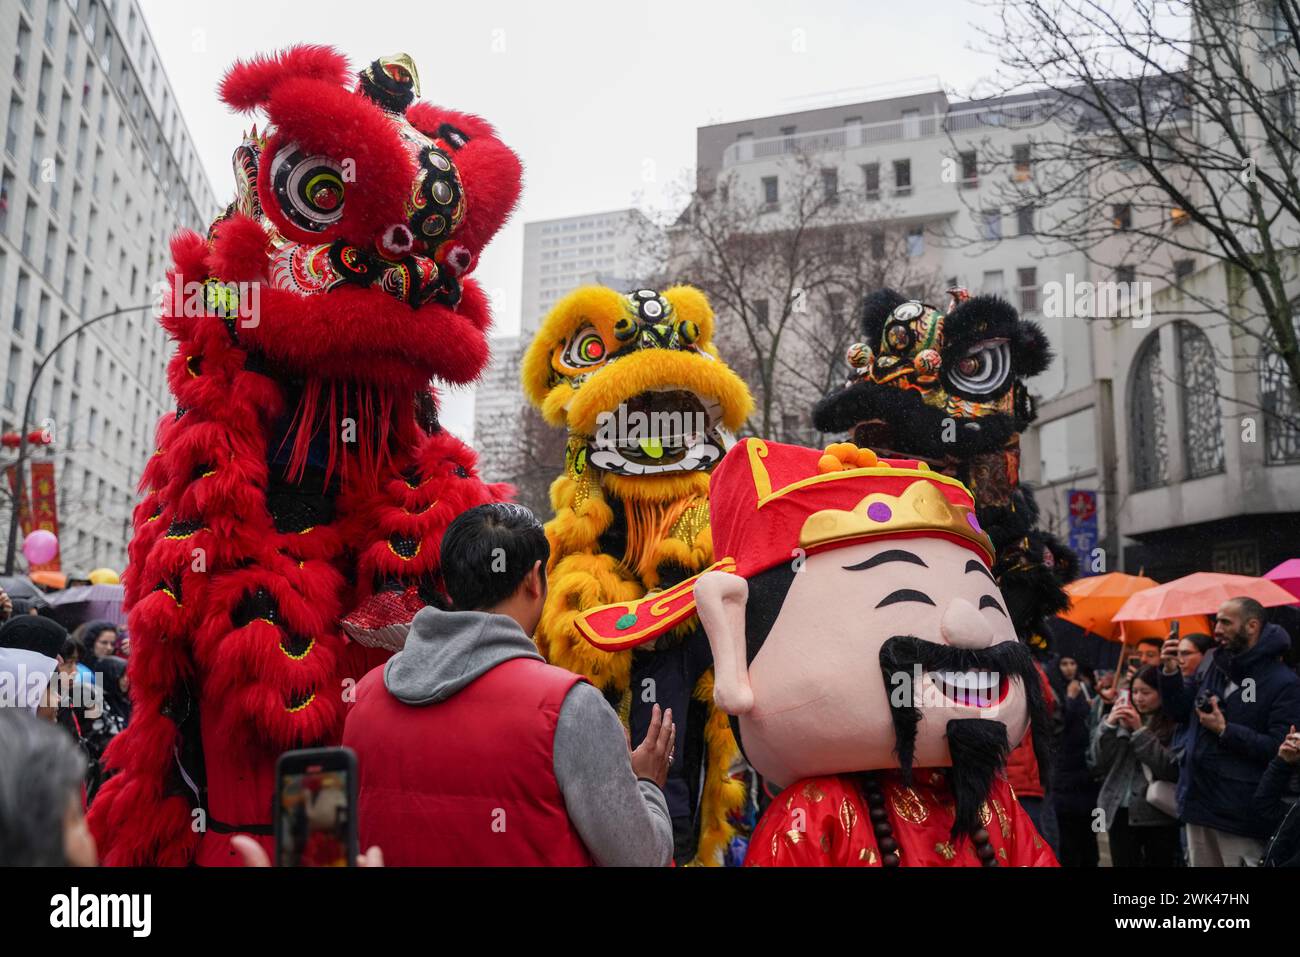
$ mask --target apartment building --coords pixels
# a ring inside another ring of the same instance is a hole
[[[113,309],[151,303],[167,264],[169,237],[181,226],[203,230],[218,209],[141,12],[134,0],[12,0],[0,7],[0,105],[7,113],[4,150],[0,160],[0,357],[0,424],[5,432],[17,430],[36,370],[62,338],[86,320]],[[41,374],[32,399],[30,422],[53,428],[55,445],[30,450],[35,459],[50,457],[55,464],[64,570],[84,572],[97,566],[124,567],[136,483],[152,449],[155,420],[170,405],[165,377],[169,343],[149,310],[98,322],[55,352]],[[9,511],[4,509],[0,534],[7,534]]]

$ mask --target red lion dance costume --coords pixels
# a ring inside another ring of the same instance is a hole
[[[188,231],[176,236],[161,322],[178,344],[167,374],[178,407],[157,425],[157,451],[143,473],[126,581],[131,636],[132,723],[107,752],[112,775],[95,798],[89,820],[105,862],[114,865],[235,864],[227,836],[253,832],[269,847],[274,761],[282,750],[338,742],[348,693],[368,668],[382,661],[416,608],[442,600],[437,551],[443,530],[459,512],[510,492],[478,481],[473,451],[438,425],[432,378],[463,384],[478,377],[488,357],[489,302],[470,275],[480,251],[507,219],[519,196],[521,164],[484,120],[419,102],[416,68],[405,55],[378,60],[356,75],[332,48],[303,46],[234,65],[221,84],[221,98],[235,110],[264,112],[272,125],[259,135],[254,127],[234,156],[239,195],[203,237]]]

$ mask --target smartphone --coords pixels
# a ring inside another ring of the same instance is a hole
[[[291,750],[280,755],[276,767],[275,828],[275,864],[281,867],[354,867],[359,851],[355,809],[357,804],[357,763],[355,753],[347,747]]]
[[[1128,660],[1128,669],[1135,671],[1140,670],[1142,666],[1142,660],[1140,656],[1130,656]]]
[[[1177,620],[1172,621],[1170,626],[1169,637],[1173,639],[1178,639],[1180,636],[1180,622]]]
[[[1115,701],[1115,707],[1126,707],[1130,705],[1131,698],[1130,689],[1124,688],[1118,692]]]

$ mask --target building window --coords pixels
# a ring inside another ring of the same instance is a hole
[[[923,227],[916,227],[908,231],[907,238],[907,253],[909,257],[916,258],[924,255],[925,250],[924,231]]]
[[[1133,368],[1129,392],[1129,428],[1134,490],[1142,490],[1166,484],[1168,476],[1168,457],[1165,427],[1164,383],[1161,361],[1160,336],[1158,330],[1148,335],[1140,349]]]
[[[921,133],[921,118],[919,109],[908,109],[901,111],[902,121],[902,134],[904,138],[910,139],[919,137]]]
[[[1032,175],[1032,161],[1030,144],[1015,144],[1013,148],[1013,179],[1018,182],[1028,181]]]
[[[764,202],[767,206],[771,207],[777,205],[779,201],[778,181],[778,177],[774,176],[762,177],[762,183]]]
[[[1037,312],[1039,307],[1039,294],[1036,273],[1036,267],[1018,268],[1017,273],[1020,304],[1020,312],[1027,314]]]
[[[21,126],[22,102],[15,93],[11,98],[7,121],[5,147],[7,152],[12,156],[16,156]]]
[[[1114,204],[1112,208],[1112,221],[1113,227],[1117,230],[1127,230],[1131,229],[1132,221],[1132,211],[1131,204],[1127,203],[1121,204]]]
[[[1264,415],[1264,428],[1266,463],[1272,465],[1300,463],[1300,407],[1295,398],[1296,385],[1292,381],[1288,366],[1275,347],[1276,338],[1271,329],[1266,338],[1260,342],[1259,373],[1259,399]],[[1300,300],[1292,306],[1293,314],[1300,309]]]
[[[22,356],[21,350],[16,345],[11,345],[9,355],[6,380],[4,386],[4,406],[10,410],[16,411],[17,384]]]
[[[871,200],[878,199],[880,194],[880,168],[879,163],[872,163],[862,165],[864,184],[864,195],[866,199]]]
[[[1000,295],[1004,292],[1004,275],[1002,270],[990,270],[983,273],[982,288],[982,293]]]
[[[1224,447],[1214,349],[1207,336],[1190,322],[1180,321],[1175,326],[1179,349],[1180,381],[1179,388],[1183,423],[1184,449],[1188,478],[1195,479],[1224,471]]]
[[[1176,260],[1174,263],[1174,283],[1177,288],[1182,289],[1185,280],[1193,274],[1195,270],[1195,261],[1189,258]]]
[[[754,312],[758,325],[765,328],[768,327],[770,320],[770,310],[768,300],[764,299],[754,301]]]
[[[1002,236],[1002,215],[1000,210],[996,209],[982,210],[979,221],[981,239],[986,240],[999,240]]]
[[[787,126],[780,129],[780,133],[783,138],[782,147],[783,152],[794,152],[796,143],[795,138],[796,126]]]
[[[835,168],[822,168],[821,175],[824,197],[829,203],[837,203],[839,190],[838,177],[838,170]]]
[[[1034,217],[1034,207],[1031,205],[1022,206],[1017,209],[1017,225],[1018,235],[1023,236],[1031,236],[1035,234]]]
[[[974,150],[961,152],[959,156],[961,167],[961,182],[964,187],[972,187],[978,185],[978,173],[977,154]]]
[[[910,195],[912,189],[911,168],[910,159],[903,159],[893,161],[894,183],[894,195]]]
[[[885,236],[883,232],[876,231],[871,233],[870,238],[870,251],[872,259],[878,261],[884,259],[886,247]]]

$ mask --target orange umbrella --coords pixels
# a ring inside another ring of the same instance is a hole
[[[1109,640],[1120,640],[1118,626],[1113,620],[1115,614],[1132,595],[1158,586],[1154,580],[1144,576],[1114,572],[1077,579],[1064,587],[1071,598],[1071,607],[1057,617]]]
[[[66,587],[67,577],[65,573],[54,571],[43,570],[33,572],[29,575],[30,579],[35,583],[47,589],[62,589]]]
[[[1218,573],[1198,572],[1158,586],[1141,591],[1131,596],[1114,616],[1114,622],[1147,621],[1190,615],[1206,615],[1215,613],[1222,603],[1232,598],[1251,597],[1267,608],[1295,603],[1295,597],[1273,582],[1263,578]]]

